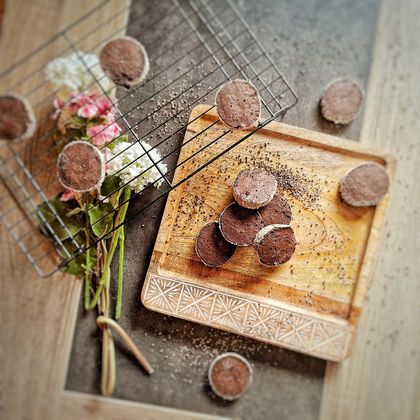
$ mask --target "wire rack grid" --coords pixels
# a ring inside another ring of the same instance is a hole
[[[55,168],[56,157],[64,144],[54,137],[56,127],[52,117],[51,105],[56,93],[45,80],[44,70],[49,61],[59,57],[74,53],[84,70],[91,78],[91,83],[84,88],[88,92],[93,86],[100,87],[102,95],[112,101],[122,135],[128,135],[131,145],[140,144],[143,154],[138,158],[147,157],[150,164],[138,177],[154,167],[159,173],[159,178],[139,192],[131,195],[134,210],[130,212],[126,222],[174,189],[295,105],[298,98],[230,0],[168,0],[147,5],[140,12],[131,13],[128,23],[124,19],[128,8],[120,6],[118,0],[104,0],[84,16],[0,74],[0,82],[7,92],[21,94],[31,103],[37,118],[37,131],[31,140],[22,142],[0,144],[0,219],[40,276],[48,276],[86,250],[84,230],[74,231],[50,200],[62,190],[56,181]],[[263,118],[256,130],[244,132],[234,144],[225,149],[211,148],[232,131],[224,127],[218,135],[209,135],[206,144],[192,154],[178,161],[179,153],[186,144],[208,134],[218,121],[210,123],[202,132],[195,134],[184,143],[184,135],[190,124],[215,108],[215,95],[222,84],[237,78],[248,79],[258,88],[261,97]],[[126,27],[128,33],[142,42],[148,52],[150,63],[150,74],[141,85],[126,89],[118,88],[110,92],[105,86],[105,76],[98,76],[97,69],[87,63],[82,53],[97,53],[105,42],[125,33]],[[177,168],[197,158],[197,154],[206,152],[205,164],[192,165],[189,173],[180,181],[172,183],[173,176]],[[188,121],[191,110],[197,104],[209,104],[205,111],[192,121]],[[114,3],[113,14],[107,17],[100,13],[103,6],[110,2]],[[25,76],[17,80],[12,77],[16,69],[28,69]],[[48,216],[40,212],[38,205],[47,202]],[[152,152],[159,149],[160,159]],[[102,202],[107,201],[107,197],[100,197]]]

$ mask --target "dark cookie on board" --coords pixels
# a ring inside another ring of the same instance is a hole
[[[196,254],[205,265],[209,267],[217,267],[226,263],[233,255],[236,249],[236,246],[228,242],[221,233],[219,227],[218,222],[209,222],[203,226],[197,238],[195,246]]]
[[[290,224],[292,213],[291,208],[287,200],[280,195],[281,194],[276,194],[272,200],[265,206],[258,210],[262,218],[264,225],[281,224]]]
[[[226,207],[220,215],[219,223],[219,227],[222,234],[227,241],[238,246],[247,246],[253,244],[256,234],[263,228],[263,223],[261,217],[257,211],[244,208],[235,202]]]
[[[262,229],[255,238],[254,247],[257,252],[260,262],[265,265],[270,266],[276,266],[285,263],[291,259],[296,247],[296,239],[292,228],[286,225],[269,225]]]
[[[352,206],[357,207],[373,206],[378,204],[388,191],[390,182],[388,175],[385,170],[381,165],[374,163],[369,163],[367,164],[363,164],[351,170],[340,182],[340,192],[342,197],[345,202]]]
[[[252,170],[248,169],[241,171],[235,180],[233,186],[233,195],[236,201],[243,207],[251,209],[257,209],[267,205],[273,198],[277,189],[277,182],[275,176],[262,168],[257,168]]]

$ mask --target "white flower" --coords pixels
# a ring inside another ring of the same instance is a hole
[[[167,169],[166,164],[160,163],[161,155],[157,149],[152,149],[148,143],[142,141],[134,143],[122,142],[115,144],[112,148],[106,149],[106,156],[108,161],[107,166],[107,174],[119,176],[124,184],[129,184],[133,190],[137,193],[141,192],[149,184],[154,183],[154,186],[158,187],[163,183],[163,178],[161,174],[165,174]]]
[[[65,57],[59,57],[49,62],[45,69],[45,77],[52,85],[53,89],[64,90],[69,90],[75,92],[81,92],[95,86],[95,79],[99,81],[102,87],[106,90],[110,89],[110,81],[104,74],[100,66],[97,56],[93,54],[87,54],[79,51],[79,52],[71,54]],[[89,70],[85,67],[89,67]]]

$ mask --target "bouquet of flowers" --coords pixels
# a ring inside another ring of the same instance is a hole
[[[61,57],[49,63],[45,70],[46,78],[57,93],[53,102],[53,115],[57,128],[55,136],[57,143],[64,147],[73,141],[87,142],[99,149],[105,161],[106,179],[95,190],[82,193],[67,188],[62,194],[39,206],[39,211],[46,220],[51,220],[52,225],[60,240],[69,250],[76,251],[73,239],[82,240],[84,252],[79,254],[64,267],[63,271],[82,277],[84,281],[84,309],[89,310],[97,308],[98,313],[97,324],[103,330],[102,359],[102,394],[111,395],[115,387],[115,355],[113,332],[121,337],[147,371],[151,373],[152,369],[125,332],[116,321],[121,317],[124,262],[124,243],[125,235],[123,222],[126,216],[132,190],[139,194],[149,183],[159,187],[161,182],[161,173],[166,173],[166,166],[161,163],[160,153],[144,142],[130,143],[127,134],[123,133],[116,115],[111,85],[101,70],[96,56],[79,52],[66,57]],[[119,264],[117,284],[117,293],[114,318],[111,314],[110,289],[110,266],[117,248],[119,252],[118,260]],[[52,205],[66,225],[66,229],[60,229],[51,212]],[[94,72],[90,74],[80,63],[79,56],[85,61]],[[101,88],[109,89],[104,94],[94,80],[101,80]]]

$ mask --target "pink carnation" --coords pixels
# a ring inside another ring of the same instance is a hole
[[[102,115],[106,116],[108,113],[112,111],[112,103],[107,97],[103,96],[96,98],[96,104],[98,108],[99,113],[102,117]]]
[[[84,105],[78,109],[77,114],[80,117],[88,119],[92,119],[96,117],[99,113],[98,108],[95,103],[92,102]]]
[[[65,190],[67,191],[63,192],[60,198],[61,201],[67,201],[71,200],[75,198],[75,191],[71,190]]]
[[[98,125],[87,128],[87,135],[92,138],[92,143],[97,146],[103,145],[111,141],[115,138],[118,137],[121,132],[121,127],[116,123],[114,122],[108,125]]]
[[[75,103],[78,108],[77,115],[83,118],[90,119],[97,117],[107,118],[111,112],[112,102],[105,96],[99,96],[95,94],[91,94],[81,93],[75,99]]]

